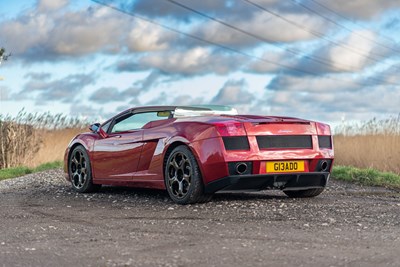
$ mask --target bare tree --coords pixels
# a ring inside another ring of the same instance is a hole
[[[8,58],[9,56],[10,58],[11,54],[10,52],[7,56],[5,48],[1,47],[0,50],[0,65],[4,60],[5,62]]]

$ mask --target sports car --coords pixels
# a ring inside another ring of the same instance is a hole
[[[96,123],[89,126],[90,132],[77,135],[70,143],[65,152],[64,170],[67,178],[75,191],[84,193],[98,190],[103,185],[128,186],[166,190],[173,201],[179,204],[185,204],[209,201],[214,192],[221,191],[280,189],[289,197],[313,197],[319,195],[327,185],[334,160],[333,142],[329,125],[323,123],[288,117],[249,115],[239,115],[235,109],[227,106],[150,106],[131,108],[102,123]]]

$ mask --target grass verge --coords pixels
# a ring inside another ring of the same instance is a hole
[[[355,167],[347,166],[334,166],[332,176],[334,179],[357,183],[358,184],[373,186],[382,186],[392,188],[400,189],[400,175],[394,173],[388,172],[382,172],[371,168],[365,169],[360,169]]]
[[[32,173],[58,168],[63,166],[63,162],[61,161],[55,161],[53,162],[45,163],[38,166],[34,168],[24,167],[17,167],[2,169],[0,169],[0,180],[8,179],[17,177]]]

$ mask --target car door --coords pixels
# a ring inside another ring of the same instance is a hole
[[[136,171],[139,160],[142,147],[142,130],[134,122],[134,114],[127,113],[115,119],[110,126],[107,137],[96,140],[94,145],[93,156],[93,162],[92,167],[96,179],[109,179],[130,180],[134,172]]]
[[[108,136],[95,141],[93,153],[93,161],[92,168],[96,179],[103,179],[112,180],[116,179],[121,180],[131,180],[138,167],[141,156],[143,145],[143,131],[142,127],[153,120],[166,119],[159,116],[159,112],[153,111],[149,112],[134,113],[128,112],[114,119],[107,130]]]

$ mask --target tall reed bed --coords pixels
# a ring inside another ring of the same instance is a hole
[[[400,175],[400,115],[381,120],[374,119],[358,124],[344,124],[335,129],[334,143],[335,147],[335,155],[336,165],[354,166],[361,168],[372,168],[384,171],[394,172]]]
[[[51,113],[28,113],[22,109],[16,116],[6,116],[0,115],[0,169],[18,166],[34,166],[43,162],[35,162],[38,156],[38,152],[45,146],[48,141],[46,138],[49,132],[61,132],[65,130],[75,129],[74,132],[76,132],[83,128],[86,122],[77,118],[71,118],[61,114],[52,115]],[[60,136],[51,136],[56,139]]]

